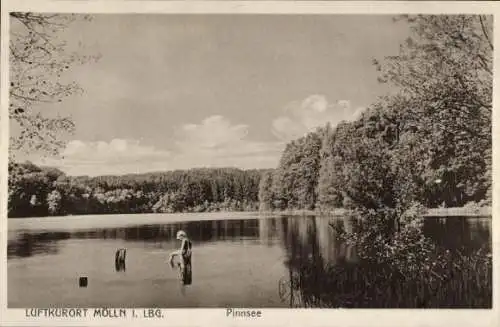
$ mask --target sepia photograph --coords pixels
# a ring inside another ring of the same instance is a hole
[[[8,155],[8,183],[5,196],[7,309],[36,308],[223,308],[228,315],[259,315],[258,308],[387,309],[493,309],[492,162],[493,63],[493,14],[332,14],[104,13],[13,11],[8,13]],[[103,309],[99,317],[125,314]],[[40,309],[29,309],[25,315],[40,316]]]

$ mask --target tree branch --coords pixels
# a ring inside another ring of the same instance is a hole
[[[479,14],[479,18],[481,26],[483,33],[484,34],[489,45],[492,51],[494,50],[494,47],[492,43],[486,30],[486,28],[483,21],[483,17],[480,15]]]

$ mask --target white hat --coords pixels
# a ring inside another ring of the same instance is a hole
[[[177,232],[176,238],[179,239],[185,237],[183,238],[187,237],[187,235],[184,231],[181,230]]]

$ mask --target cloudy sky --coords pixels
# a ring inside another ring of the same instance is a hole
[[[66,77],[78,82],[86,91],[81,95],[74,96],[57,105],[43,108],[47,112],[73,116],[77,131],[67,138],[67,145],[59,158],[27,157],[35,162],[57,166],[70,175],[90,175],[136,173],[196,167],[219,167],[262,168],[275,167],[285,143],[329,121],[333,124],[354,118],[379,96],[387,92],[386,86],[377,84],[377,74],[371,63],[373,59],[397,53],[400,44],[409,34],[408,28],[402,23],[394,23],[391,16],[359,15],[145,15],[97,15],[92,22],[76,22],[64,34],[71,44],[81,43],[86,52],[100,54],[100,61],[71,69]]]

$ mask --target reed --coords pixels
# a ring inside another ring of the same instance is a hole
[[[290,285],[292,289],[287,294],[301,299],[301,303],[297,305],[302,307],[345,308],[492,308],[492,265],[491,254],[483,248],[467,255],[459,251],[447,254],[445,263],[427,274],[418,273],[410,275],[404,274],[396,267],[385,264],[376,264],[363,262],[332,265],[326,265],[318,270],[318,265],[305,261],[292,273]]]

